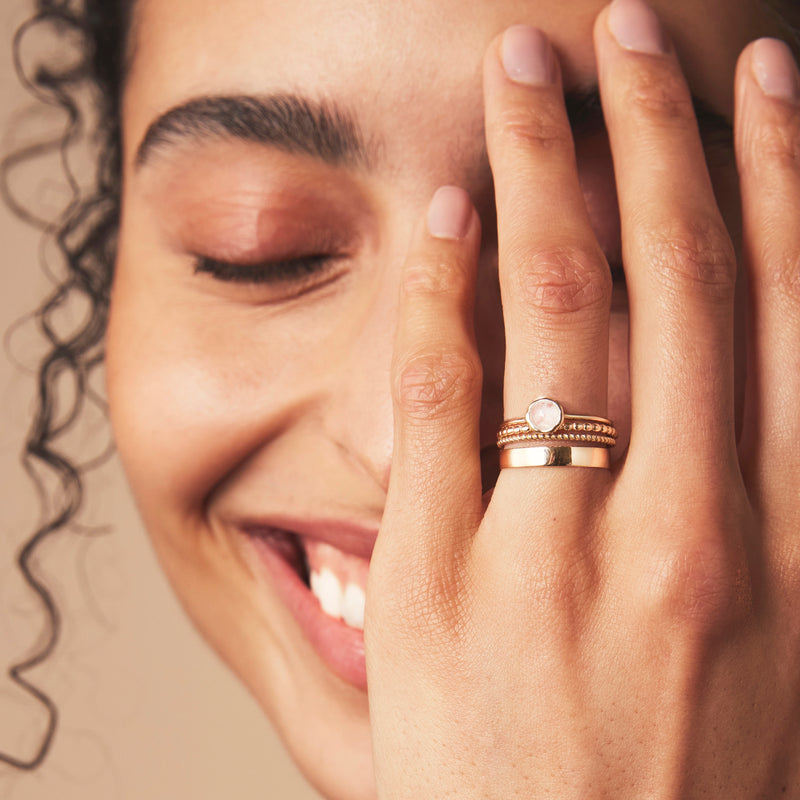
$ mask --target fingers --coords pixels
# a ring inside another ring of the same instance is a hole
[[[572,136],[563,101],[559,68],[545,36],[535,29],[519,26],[509,29],[488,48],[484,71],[487,146],[495,184],[498,225],[499,271],[506,332],[505,417],[523,417],[529,403],[539,396],[550,396],[563,404],[567,412],[604,416],[607,402],[608,334],[611,282],[610,273],[590,225],[576,170]]]
[[[775,40],[758,40],[745,50],[738,65],[736,93],[736,146],[742,193],[745,259],[749,285],[748,380],[742,442],[742,462],[757,477],[763,477],[762,490],[771,486],[778,496],[762,498],[763,507],[779,509],[796,494],[793,471],[775,469],[777,464],[795,464],[800,421],[797,403],[800,396],[800,228],[797,217],[800,199],[800,81],[789,48]]]
[[[455,187],[441,187],[434,196],[428,212],[427,222],[416,234],[403,269],[393,365],[394,445],[391,478],[379,544],[383,557],[395,560],[407,575],[426,574],[452,559],[452,552],[473,533],[482,515],[479,437],[482,374],[472,327],[475,276],[480,236],[480,222],[466,192]]]
[[[654,13],[639,0],[617,0],[599,16],[595,26],[595,44],[602,101],[613,156],[622,223],[623,258],[630,301],[631,348],[632,434],[628,459],[650,458],[656,463],[674,462],[675,453],[692,454],[681,467],[719,470],[720,459],[735,454],[733,411],[733,316],[736,269],[734,252],[714,197],[690,95],[675,54]]]

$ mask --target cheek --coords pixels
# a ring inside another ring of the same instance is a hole
[[[231,449],[230,422],[221,411],[235,402],[236,393],[221,380],[207,361],[193,357],[169,340],[169,332],[151,328],[146,331],[135,325],[124,324],[126,315],[113,310],[110,320],[107,357],[107,380],[112,423],[120,456],[138,500],[145,508],[150,505],[187,508],[195,507],[224,470]]]
[[[205,303],[186,298],[178,299],[166,288],[127,278],[123,275],[114,289],[107,340],[107,382],[111,420],[120,456],[144,514],[168,509],[187,513],[201,508],[208,493],[244,457],[272,434],[280,422],[280,404],[271,399],[280,392],[270,391],[267,374],[279,388],[290,380],[282,375],[280,346],[265,348],[229,319],[223,319]]]
[[[112,424],[120,456],[142,511],[153,520],[166,511],[199,515],[214,488],[249,457],[291,429],[301,413],[320,394],[347,348],[337,339],[336,312],[312,309],[283,317],[260,308],[246,308],[204,296],[184,284],[173,286],[150,273],[150,281],[143,279],[140,271],[123,267],[119,271],[112,302],[107,341],[107,382]]]

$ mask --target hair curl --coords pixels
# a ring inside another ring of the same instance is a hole
[[[19,769],[32,770],[40,765],[50,748],[57,724],[57,708],[49,696],[26,678],[24,674],[48,658],[57,645],[60,629],[60,614],[51,592],[35,571],[34,554],[43,541],[75,520],[83,499],[82,474],[98,462],[77,464],[59,449],[57,439],[80,418],[87,398],[101,404],[89,385],[89,379],[102,360],[120,210],[121,178],[120,100],[127,69],[125,52],[133,0],[36,0],[34,15],[17,30],[13,44],[14,65],[21,82],[39,102],[62,109],[67,119],[63,130],[55,140],[31,144],[6,157],[0,166],[0,188],[9,207],[20,218],[43,231],[55,242],[67,273],[34,314],[48,349],[38,368],[36,406],[22,456],[23,465],[36,486],[44,509],[53,509],[20,550],[17,563],[26,582],[41,600],[46,620],[44,641],[32,654],[8,668],[10,679],[45,707],[49,721],[36,753],[27,759],[0,752],[0,761]],[[16,167],[55,151],[59,153],[64,175],[72,192],[72,200],[55,228],[19,203],[9,187],[9,176]],[[77,37],[82,56],[79,62],[60,67],[42,63],[29,72],[23,63],[21,47],[30,34],[48,26],[62,39]],[[69,149],[82,138],[85,119],[77,95],[92,86],[96,118],[97,169],[89,189],[82,188],[69,167]],[[59,310],[78,299],[89,303],[89,315],[65,337],[58,332],[55,317]],[[65,413],[58,413],[58,384],[65,374],[72,377],[77,388]],[[56,490],[47,489],[55,481]]]
[[[64,130],[56,140],[29,145],[6,157],[0,164],[0,191],[11,210],[23,220],[43,230],[58,246],[67,274],[34,314],[49,347],[38,369],[37,402],[23,454],[23,463],[41,495],[44,508],[56,508],[23,545],[17,559],[23,577],[42,602],[46,623],[44,643],[32,654],[8,668],[9,678],[43,705],[48,714],[48,724],[35,754],[29,760],[0,752],[0,761],[18,769],[33,770],[43,762],[51,745],[57,725],[57,709],[51,697],[23,676],[51,655],[59,638],[60,618],[52,593],[37,575],[32,560],[42,541],[72,523],[83,501],[82,475],[93,463],[76,464],[58,449],[57,439],[80,418],[86,398],[93,398],[88,379],[102,361],[120,211],[122,163],[120,104],[129,64],[129,42],[134,0],[35,0],[33,16],[16,31],[13,47],[15,67],[23,85],[41,102],[59,108],[67,115]],[[9,188],[9,175],[16,167],[54,151],[60,152],[63,172],[73,192],[73,200],[55,227],[41,220],[17,201]],[[31,33],[49,25],[63,39],[77,36],[83,56],[78,63],[62,68],[41,64],[29,72],[22,63],[21,45]],[[82,189],[69,167],[68,150],[83,136],[84,117],[77,97],[87,87],[93,87],[96,118],[97,169],[89,189]],[[800,2],[796,0],[757,0],[784,31],[796,53],[800,48]],[[76,297],[89,302],[88,317],[64,339],[56,330],[54,315]],[[63,422],[56,415],[59,380],[65,373],[72,376],[78,388]],[[45,473],[58,484],[55,498],[46,486]]]

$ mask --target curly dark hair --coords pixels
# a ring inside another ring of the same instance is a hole
[[[0,190],[15,215],[40,228],[55,241],[66,268],[66,275],[34,314],[49,347],[38,369],[37,403],[23,454],[23,464],[38,488],[45,508],[55,508],[49,518],[28,538],[18,554],[19,571],[42,602],[46,621],[46,635],[38,650],[9,667],[10,679],[40,702],[48,712],[48,724],[35,753],[28,759],[0,752],[0,761],[19,769],[34,770],[48,754],[57,724],[57,709],[51,698],[24,675],[51,655],[58,641],[60,626],[59,610],[49,589],[37,575],[32,557],[44,540],[72,523],[83,502],[83,474],[93,463],[78,464],[59,449],[57,439],[78,420],[91,393],[89,378],[102,361],[120,211],[122,154],[120,104],[130,60],[133,0],[35,0],[33,16],[16,32],[14,43],[15,66],[21,81],[40,102],[63,109],[67,122],[57,140],[30,145],[6,157],[0,165]],[[64,173],[75,195],[70,205],[55,226],[41,220],[17,201],[9,188],[9,175],[20,165],[55,150],[61,154]],[[44,27],[50,27],[65,41],[77,38],[83,58],[64,67],[41,63],[28,70],[21,60],[22,41]],[[67,156],[70,148],[83,134],[84,116],[77,98],[87,86],[92,87],[96,121],[93,136],[97,155],[95,176],[88,189],[82,189],[71,173]],[[796,0],[757,0],[776,21],[796,52],[800,51],[800,2]],[[53,316],[75,297],[89,302],[90,312],[66,339],[57,332]],[[56,415],[59,380],[66,373],[72,376],[78,389],[67,412]],[[46,476],[58,486],[53,498]]]
[[[33,557],[43,540],[70,524],[80,509],[83,497],[82,474],[95,464],[75,462],[58,448],[57,439],[80,418],[86,399],[92,397],[89,379],[102,360],[120,209],[121,173],[120,100],[127,70],[126,48],[133,0],[37,0],[34,15],[17,30],[13,45],[15,68],[24,86],[40,101],[65,111],[66,125],[56,140],[34,143],[6,157],[0,166],[0,186],[6,203],[19,218],[41,229],[54,240],[66,268],[66,276],[36,311],[35,317],[49,348],[38,368],[36,407],[22,456],[23,464],[44,500],[43,507],[55,509],[24,544],[18,555],[18,566],[26,582],[41,600],[46,618],[46,632],[40,648],[8,669],[11,680],[39,701],[48,712],[48,724],[36,752],[28,759],[0,752],[0,761],[20,769],[33,770],[43,761],[52,742],[57,723],[57,708],[50,697],[27,679],[24,674],[48,658],[57,644],[60,628],[59,610],[49,589],[36,574]],[[55,228],[19,203],[9,188],[9,177],[17,167],[53,151],[60,152],[63,171],[73,193],[73,199]],[[95,89],[97,169],[89,189],[82,189],[69,168],[68,150],[83,134],[84,115],[77,94],[89,84]],[[31,71],[22,62],[21,47],[30,35],[48,26],[63,40],[78,38],[82,59],[65,65],[39,63]],[[78,298],[89,304],[89,314],[67,337],[59,334],[54,319],[59,310]],[[59,408],[57,387],[64,373],[73,377],[77,389],[65,413]]]

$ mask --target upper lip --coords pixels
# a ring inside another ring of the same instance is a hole
[[[328,544],[344,552],[366,560],[371,558],[378,532],[378,526],[331,518],[300,518],[284,516],[271,516],[263,519],[247,518],[237,521],[237,527],[246,534],[252,536],[267,536],[272,533],[279,532],[294,534],[303,539],[311,539]]]

